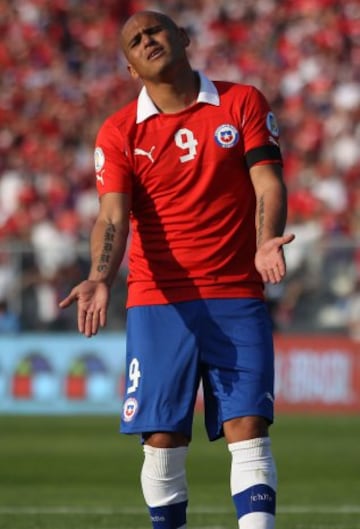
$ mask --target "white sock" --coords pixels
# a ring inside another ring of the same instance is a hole
[[[188,447],[168,448],[156,448],[148,445],[144,445],[144,460],[141,475],[141,482],[144,498],[147,503],[154,528],[158,528],[158,523],[161,522],[161,528],[166,529],[186,529],[186,511],[188,496],[188,492],[185,468],[185,463]]]
[[[272,454],[270,438],[264,437],[229,444],[228,447],[232,457],[230,482],[231,492],[238,516],[239,529],[275,529],[275,511],[277,480],[276,468]]]

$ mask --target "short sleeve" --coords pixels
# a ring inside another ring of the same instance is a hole
[[[96,180],[96,185],[99,196],[110,192],[127,193],[131,193],[132,185],[132,170],[126,152],[126,146],[119,130],[108,120],[100,128],[96,139],[94,157]]]
[[[242,129],[243,135],[245,156],[248,167],[260,163],[282,163],[282,159],[279,142],[279,130],[276,118],[263,94],[259,90],[254,87],[249,87],[249,91],[244,105]]]

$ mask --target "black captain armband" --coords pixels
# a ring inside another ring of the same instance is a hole
[[[270,161],[268,162],[274,161],[282,163],[282,157],[281,152],[279,147],[275,145],[264,145],[250,150],[245,154],[245,158],[247,165],[249,168],[255,164],[262,161]]]

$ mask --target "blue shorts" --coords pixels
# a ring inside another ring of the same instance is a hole
[[[223,422],[234,418],[246,416],[263,416],[271,423],[273,419],[274,354],[271,322],[265,302],[258,299],[210,299],[184,302],[167,305],[157,305],[133,307],[128,310],[127,332],[126,386],[121,421],[121,432],[127,434],[154,432],[180,432],[191,438],[194,408],[200,382],[203,386],[206,431],[211,441],[223,436]]]

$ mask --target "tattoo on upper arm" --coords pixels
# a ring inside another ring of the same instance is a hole
[[[258,205],[258,216],[257,237],[257,241],[258,245],[260,244],[262,239],[264,227],[265,210],[263,197],[260,197]]]
[[[113,249],[113,244],[115,236],[115,224],[109,223],[106,228],[104,236],[104,242],[103,246],[102,253],[99,258],[99,262],[97,268],[97,272],[107,272],[108,268],[111,258],[111,254]]]

